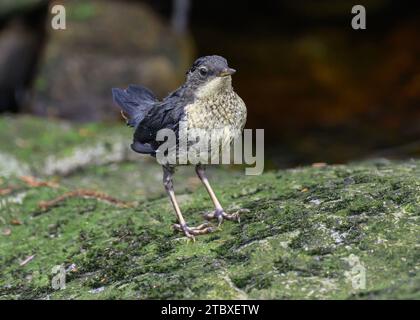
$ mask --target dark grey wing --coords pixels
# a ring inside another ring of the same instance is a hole
[[[164,129],[172,129],[178,138],[178,132],[179,122],[184,118],[185,112],[185,106],[193,102],[193,95],[187,91],[188,90],[182,87],[181,88],[169,95],[166,99],[159,103],[155,104],[153,108],[147,113],[134,133],[134,139],[132,147],[136,152],[135,146],[147,146],[155,151],[163,141],[156,141],[156,136],[159,130]]]

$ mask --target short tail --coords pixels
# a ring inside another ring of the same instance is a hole
[[[128,126],[135,127],[141,122],[147,113],[153,106],[158,100],[152,92],[148,89],[140,86],[130,85],[127,89],[123,90],[124,89],[114,88],[112,89],[113,99],[120,107],[122,116],[126,119]]]

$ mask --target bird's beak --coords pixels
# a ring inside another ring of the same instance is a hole
[[[232,75],[237,71],[234,69],[230,68],[226,68],[222,70],[219,74],[220,77],[223,77]]]

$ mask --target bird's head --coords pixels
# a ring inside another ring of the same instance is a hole
[[[198,97],[210,96],[216,94],[222,90],[227,90],[231,88],[231,75],[237,71],[229,67],[226,59],[220,56],[213,55],[211,56],[205,56],[197,59],[191,68],[187,73],[187,80],[186,85],[193,89]]]

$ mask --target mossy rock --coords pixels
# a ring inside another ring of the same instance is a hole
[[[89,165],[65,175],[38,174],[38,178],[47,181],[55,177],[60,185],[55,188],[46,186],[30,187],[15,174],[1,177],[0,190],[13,189],[0,197],[0,299],[161,299],[167,298],[188,299],[232,299],[357,299],[420,298],[419,254],[418,245],[420,205],[420,161],[390,162],[384,160],[346,165],[301,168],[267,172],[259,176],[246,176],[222,168],[213,170],[215,191],[229,213],[243,207],[250,211],[242,214],[240,223],[226,222],[215,233],[198,237],[196,242],[187,241],[182,235],[172,230],[175,217],[169,202],[162,190],[159,165],[148,160],[141,162],[129,160]],[[211,209],[211,203],[204,189],[195,182],[193,187],[184,184],[193,170],[185,167],[175,179],[177,189],[182,210],[188,222],[193,226],[202,222],[202,214]],[[122,207],[94,199],[70,198],[44,211],[37,205],[79,187],[82,182],[84,188],[98,189],[125,201],[138,201],[130,207]],[[58,265],[63,266],[66,271],[66,288],[54,290],[51,284],[54,277],[51,270]],[[99,132],[119,132],[128,140],[129,133],[118,128],[105,128],[93,130],[90,143],[102,139]],[[39,159],[53,151],[53,143],[49,141],[33,151]],[[139,184],[128,176],[138,177],[155,167],[156,178],[147,178]],[[14,123],[13,129],[21,123],[43,123],[28,117],[1,123]],[[69,126],[68,131],[57,133],[60,139],[68,135],[77,135],[81,128]],[[5,148],[20,161],[27,161],[23,151],[14,151],[5,143]],[[58,146],[56,151],[78,145],[78,138]],[[148,188],[155,190],[142,196],[137,192]],[[29,126],[15,133],[25,136]],[[63,125],[52,122],[51,127]]]

